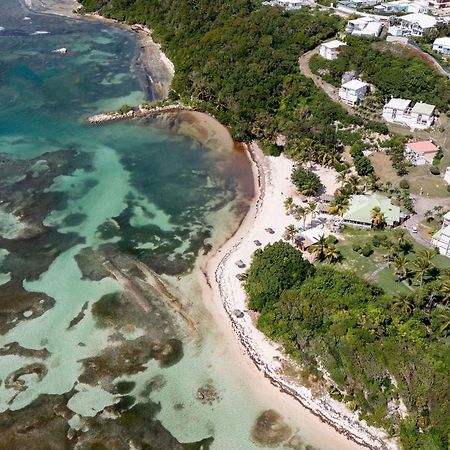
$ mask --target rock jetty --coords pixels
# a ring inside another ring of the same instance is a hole
[[[91,116],[86,119],[86,123],[95,125],[109,122],[129,119],[138,117],[142,117],[186,110],[193,110],[193,108],[186,106],[178,104],[170,104],[172,105],[159,106],[148,108],[142,105],[140,105],[136,108],[131,109],[124,113],[119,112],[115,112],[99,114]]]

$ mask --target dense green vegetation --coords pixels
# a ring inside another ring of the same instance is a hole
[[[450,286],[448,276],[424,282],[415,292],[392,297],[350,271],[339,271],[332,268],[320,266],[316,268],[301,258],[300,254],[288,244],[280,242],[256,252],[245,285],[250,301],[250,307],[260,312],[257,326],[272,338],[283,343],[287,352],[300,361],[304,368],[320,377],[319,363],[323,366],[332,377],[334,385],[329,388],[332,396],[344,401],[370,423],[385,427],[390,433],[400,436],[404,449],[440,450],[448,446],[450,395],[448,388],[450,384],[450,355],[446,341],[450,335],[450,312],[448,306]],[[403,419],[396,409],[400,398],[409,413]]]
[[[224,124],[230,125],[235,138],[244,141],[257,138],[268,153],[279,154],[282,149],[276,146],[276,137],[280,134],[285,135],[288,153],[299,161],[306,156],[322,164],[332,165],[339,161],[341,148],[337,138],[335,121],[346,125],[357,124],[376,128],[383,124],[364,122],[359,118],[348,115],[344,109],[335,103],[309,79],[299,73],[298,56],[335,34],[342,20],[325,12],[299,11],[287,12],[277,7],[262,7],[259,1],[249,0],[214,1],[170,0],[80,0],[86,11],[98,10],[102,15],[131,23],[142,23],[153,29],[155,38],[162,46],[176,66],[171,95],[172,100],[179,99],[213,115]]]
[[[293,183],[297,188],[300,193],[304,195],[311,196],[316,195],[321,183],[319,176],[315,174],[315,173],[300,166],[296,167],[291,175],[291,179]]]
[[[440,74],[421,59],[411,56],[401,56],[390,51],[381,51],[375,42],[371,43],[366,39],[353,36],[347,36],[347,45],[342,48],[338,58],[333,61],[328,61],[318,56],[313,57],[310,62],[310,67],[313,72],[323,77],[325,81],[329,82],[337,86],[341,84],[341,77],[345,71],[354,70],[362,75],[363,79],[374,85],[377,90],[376,94],[384,101],[392,96],[435,104],[441,112],[445,112],[449,109],[450,101],[450,80]]]

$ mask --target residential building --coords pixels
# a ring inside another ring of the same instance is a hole
[[[428,32],[435,27],[437,22],[436,18],[430,15],[425,14],[421,13],[411,13],[397,18],[399,23],[399,27],[403,29],[403,35],[422,36]]]
[[[403,124],[413,129],[423,129],[428,128],[433,125],[435,118],[434,113],[436,109],[436,106],[418,102],[412,108],[410,99],[391,98],[388,103],[384,105],[383,109],[382,116],[387,122]]]
[[[446,183],[450,185],[450,167],[447,167],[444,175],[444,180]]]
[[[438,147],[434,145],[431,141],[419,141],[421,142],[407,143],[405,146],[405,150],[404,155],[415,165],[432,164],[433,159],[438,151]]]
[[[346,45],[344,42],[337,40],[332,40],[334,41],[326,42],[321,44],[319,50],[319,54],[324,58],[328,60],[333,60],[337,59],[338,56],[340,51],[340,47]]]
[[[450,37],[441,37],[443,38],[438,38],[434,40],[433,46],[433,50],[442,54],[445,56],[450,56]]]
[[[383,213],[385,222],[387,226],[391,227],[398,226],[406,216],[402,214],[399,207],[392,204],[389,198],[383,196],[372,194],[374,195],[354,195],[351,197],[348,209],[343,213],[343,223],[348,225],[364,227],[368,228],[372,226],[372,212],[374,208],[380,208],[380,211]]]
[[[394,1],[386,2],[376,6],[374,8],[377,12],[386,13],[427,13],[428,9],[427,5],[419,1],[399,0]]]
[[[429,0],[429,6],[435,8],[435,9],[450,8],[450,0]]]
[[[450,211],[448,211],[443,217],[443,223],[442,227],[444,227],[444,228],[450,225]]]
[[[299,9],[307,3],[306,1],[302,0],[276,0],[272,2],[271,3],[284,8],[287,10],[294,10]]]
[[[434,115],[436,108],[434,105],[432,105],[420,102],[417,102],[411,110],[411,118],[412,122],[416,128],[427,128],[431,126],[434,122]]]
[[[339,90],[339,96],[342,101],[352,106],[357,104],[364,99],[368,88],[369,84],[356,79],[351,80],[346,83],[342,84]]]
[[[444,217],[444,221],[442,227],[438,232],[433,235],[432,240],[432,244],[438,248],[440,254],[450,257],[450,210]]]
[[[353,20],[349,20],[345,28],[345,32],[353,35],[371,37],[378,37],[381,33],[383,27],[383,23],[372,17],[365,16]]]
[[[388,103],[384,105],[382,115],[385,120],[393,123],[398,122],[403,123],[405,117],[410,114],[411,106],[411,100],[396,98],[391,98]]]

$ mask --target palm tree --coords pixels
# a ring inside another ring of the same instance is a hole
[[[417,257],[422,258],[423,258],[429,262],[431,266],[433,258],[436,256],[436,252],[435,249],[425,248],[424,247],[417,255]]]
[[[395,242],[391,241],[388,241],[385,246],[386,248],[386,256],[388,260],[388,261],[392,261],[397,255],[397,250],[398,250],[396,245]]]
[[[336,182],[340,183],[342,188],[347,180],[348,171],[346,170],[343,171],[338,173],[338,174],[336,177]]]
[[[421,257],[417,257],[412,263],[413,269],[415,275],[414,280],[419,281],[419,285],[422,286],[424,281],[425,276],[429,273],[430,269],[432,266],[431,261],[426,258]]]
[[[379,177],[373,173],[369,175],[367,179],[368,181],[368,186],[370,190],[375,191],[380,189],[379,181],[380,181]]]
[[[296,229],[295,225],[291,224],[285,228],[285,231],[283,235],[284,239],[288,241],[293,241],[295,237],[296,233]]]
[[[295,219],[299,221],[302,220],[303,220],[303,226],[304,230],[306,228],[306,224],[307,212],[304,207],[297,207],[296,210],[295,215]]]
[[[329,214],[337,214],[341,216],[343,216],[344,213],[348,207],[349,203],[348,199],[342,196],[339,196],[330,202],[328,209]]]
[[[317,202],[312,201],[308,203],[308,210],[307,210],[311,217],[311,224],[317,215]]]
[[[291,214],[293,209],[295,206],[294,202],[292,197],[287,197],[284,202],[284,208],[286,209],[287,213],[287,214]]]
[[[348,178],[347,183],[351,188],[353,193],[357,193],[359,190],[360,183],[360,179],[359,177],[355,175],[352,175]]]
[[[379,207],[374,207],[371,212],[372,221],[372,225],[378,228],[382,228],[384,226],[385,222],[385,218],[384,214]]]
[[[404,314],[408,316],[412,313],[414,306],[414,304],[412,303],[408,294],[401,292],[403,293],[399,293],[394,297],[394,301],[391,307],[395,310],[399,311]]]
[[[440,293],[442,296],[442,303],[446,305],[447,305],[450,300],[450,279],[447,279],[441,284]]]
[[[400,281],[406,278],[408,274],[408,262],[405,255],[398,255],[391,261],[389,265],[393,267],[395,271],[395,273],[399,281]]]
[[[326,247],[327,249],[328,243],[324,235],[322,235],[315,244],[314,244],[310,246],[310,250],[316,260],[321,260],[324,258]]]
[[[323,254],[325,259],[332,263],[336,262],[340,260],[342,256],[340,251],[337,248],[335,244],[327,242],[326,246],[323,250]]]

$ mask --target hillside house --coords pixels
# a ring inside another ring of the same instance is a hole
[[[432,244],[439,249],[439,253],[445,256],[450,257],[450,211],[444,215],[444,221],[442,227],[438,232],[433,235],[432,240]]]
[[[429,6],[436,9],[449,8],[450,8],[450,0],[429,0]]]
[[[328,60],[333,60],[337,59],[338,56],[340,51],[340,47],[347,45],[343,42],[338,40],[332,40],[334,41],[325,42],[320,45],[319,50],[319,54],[324,58]]]
[[[384,216],[385,222],[387,226],[391,227],[398,226],[405,217],[401,212],[399,207],[392,204],[390,199],[386,197],[378,195],[353,195],[350,200],[349,206],[343,215],[343,224],[367,228],[372,227],[372,210],[377,207],[379,207]]]
[[[434,40],[433,47],[432,47],[434,51],[438,52],[445,56],[450,56],[450,37],[441,37],[443,38],[438,38]]]
[[[409,143],[405,145],[405,157],[409,159],[414,165],[432,164],[433,159],[436,154],[439,148],[430,141],[421,141],[419,142]]]
[[[375,6],[374,8],[377,12],[384,13],[427,13],[428,7],[421,2],[405,0],[393,0],[395,1],[386,2]]]
[[[422,36],[427,33],[431,30],[436,26],[437,22],[436,18],[430,15],[425,14],[421,13],[412,13],[404,16],[398,17],[399,28],[403,30],[402,35]]]
[[[369,86],[369,84],[356,79],[353,79],[341,85],[341,87],[339,90],[339,96],[342,101],[347,104],[354,106],[364,99]]]
[[[353,20],[349,20],[345,28],[345,32],[353,35],[371,37],[379,37],[383,28],[383,24],[375,18],[365,16]]]
[[[450,185],[450,167],[447,167],[444,175],[444,180],[446,183]]]
[[[418,102],[412,108],[411,101],[412,100],[396,98],[392,98],[384,105],[382,115],[383,119],[391,123],[397,123],[408,126],[412,129],[424,129],[433,125],[435,118],[434,114],[436,109],[434,105]]]
[[[417,102],[411,110],[411,122],[415,128],[427,128],[431,126],[434,122],[434,115],[436,108],[434,105],[432,105],[420,102]]]

